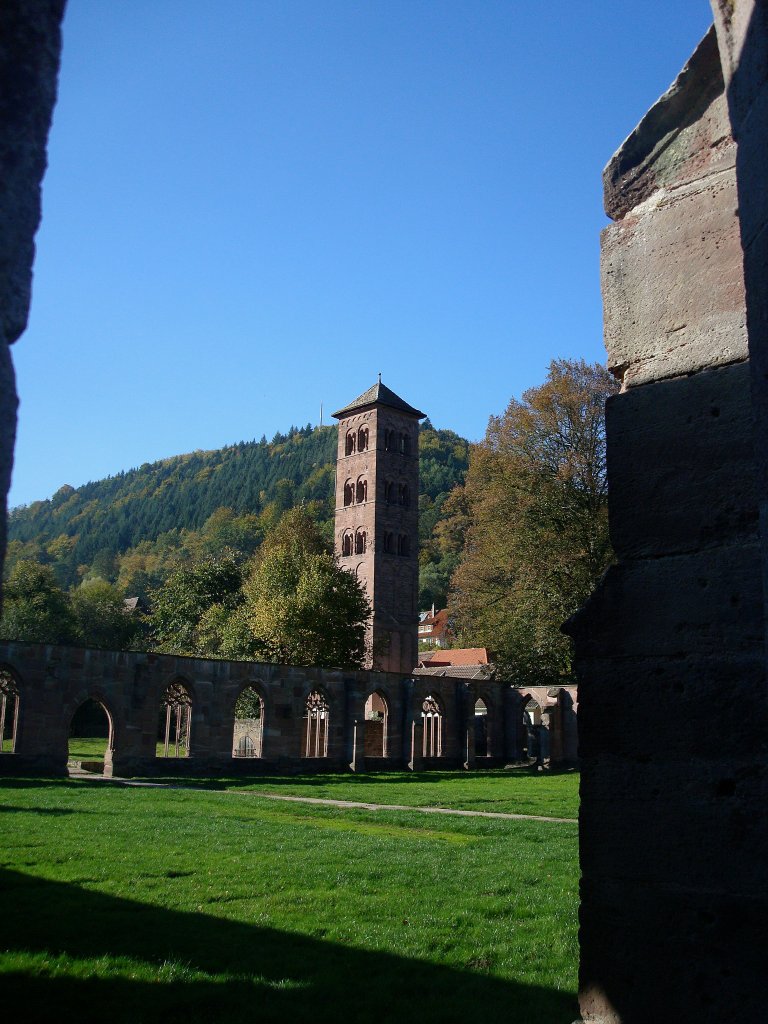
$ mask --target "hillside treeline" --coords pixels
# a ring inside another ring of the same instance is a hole
[[[305,426],[267,440],[244,442],[214,451],[200,451],[155,462],[76,488],[65,485],[50,499],[10,510],[6,579],[20,561],[30,561],[50,567],[59,585],[67,590],[97,578],[117,585],[124,594],[149,601],[151,593],[180,565],[227,550],[243,562],[251,558],[288,509],[302,505],[329,543],[333,535],[336,428]],[[443,506],[452,489],[463,482],[468,464],[468,442],[449,430],[435,430],[427,420],[420,433],[420,553],[424,582],[420,598],[423,606],[444,603],[455,558],[445,559],[430,541],[443,513]]]

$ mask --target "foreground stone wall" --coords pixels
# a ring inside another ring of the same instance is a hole
[[[758,512],[765,495],[765,372],[757,369],[756,347],[765,345],[766,232],[752,225],[754,210],[765,214],[767,163],[743,165],[743,133],[734,142],[732,85],[724,83],[718,41],[711,30],[679,77],[618,151],[605,172],[606,210],[614,222],[602,235],[602,267],[608,365],[623,379],[624,392],[608,401],[607,420],[611,536],[618,559],[585,609],[569,624],[576,646],[580,691],[581,819],[581,1004],[584,1021],[612,1024],[759,1020],[765,1015],[761,963],[768,904],[766,888],[766,735],[764,543]],[[721,3],[720,43],[737,22],[744,37],[754,4]],[[765,146],[765,116],[754,136]],[[756,35],[766,56],[763,20]]]
[[[0,506],[0,570],[4,559],[6,538],[6,500],[10,484],[16,428],[17,397],[10,347],[26,328],[30,301],[35,234],[40,220],[40,185],[46,166],[46,142],[55,100],[61,43],[60,28],[65,0],[4,0],[0,6],[0,198]]]
[[[107,767],[116,775],[177,774],[363,768],[493,766],[516,760],[520,753],[520,724],[524,702],[533,695],[545,712],[549,755],[554,764],[575,758],[573,696],[566,690],[521,692],[506,684],[449,679],[414,679],[391,673],[324,669],[187,658],[134,652],[118,652],[22,643],[0,643],[0,668],[13,678],[20,696],[15,752],[0,754],[0,773],[44,772],[62,775],[66,770],[68,739],[73,716],[87,699],[102,703],[112,724],[112,748]],[[161,759],[155,755],[162,698],[170,683],[181,682],[192,700],[190,757]],[[233,757],[236,700],[246,686],[255,688],[264,703],[260,758]],[[305,758],[305,711],[308,694],[316,689],[325,695],[329,708],[327,757]],[[430,694],[438,700],[442,716],[442,755],[423,763],[421,703]],[[387,708],[386,754],[380,741],[377,753],[374,733],[384,734],[377,723],[366,736],[365,705],[371,693],[379,694],[381,707]],[[477,759],[473,750],[475,702],[481,697],[488,708],[488,755]]]

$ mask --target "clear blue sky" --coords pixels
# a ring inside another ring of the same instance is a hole
[[[68,0],[59,98],[51,137],[29,330],[14,348],[22,403],[11,505],[46,497],[64,483],[76,485],[155,459],[200,448],[209,449],[320,420],[370,386],[381,370],[384,382],[430,415],[433,423],[477,440],[512,396],[542,381],[551,357],[603,358],[597,240],[603,224],[601,170],[618,145],[676,74],[712,21],[707,0],[549,0],[539,3],[474,0]]]

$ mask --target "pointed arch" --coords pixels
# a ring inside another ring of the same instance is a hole
[[[191,745],[192,695],[187,681],[180,678],[172,681],[166,689],[161,699],[158,729],[158,743],[157,756],[167,758],[190,757]]]
[[[328,756],[328,741],[330,721],[330,703],[327,693],[321,688],[317,688],[310,691],[305,701],[302,741],[302,756],[316,758]]]
[[[365,722],[365,755],[373,757],[387,757],[389,748],[389,701],[384,692],[378,689],[369,694],[365,702],[364,714]]]
[[[441,757],[443,744],[443,709],[439,698],[432,694],[428,694],[422,701],[421,713],[423,726],[423,758],[429,758]]]
[[[232,757],[257,758],[262,757],[265,714],[265,703],[263,695],[253,683],[249,683],[240,690],[234,702],[233,751]]]
[[[103,758],[105,774],[111,769],[115,744],[115,733],[114,716],[108,704],[100,694],[92,693],[80,700],[70,719],[68,730],[68,751],[70,760],[100,762]]]

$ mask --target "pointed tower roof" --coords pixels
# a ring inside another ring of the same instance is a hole
[[[380,380],[352,402],[336,412],[332,413],[333,417],[339,419],[348,415],[352,412],[368,406],[379,405],[387,406],[407,415],[420,419],[426,418],[426,414],[416,409],[407,403],[386,386]]]

